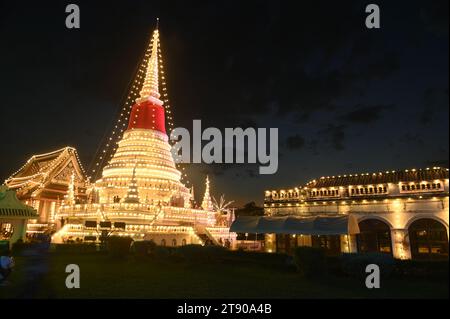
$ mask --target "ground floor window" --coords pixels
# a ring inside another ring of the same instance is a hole
[[[391,233],[389,225],[382,221],[375,219],[368,219],[359,223],[360,232],[357,236],[357,242],[358,252],[366,253],[371,252],[378,252],[383,253],[392,254]]]
[[[293,254],[296,247],[298,246],[297,241],[296,235],[284,234],[277,234],[276,237],[276,251],[279,253]]]
[[[14,231],[14,228],[12,224],[10,223],[0,223],[0,240],[9,240],[11,237]]]
[[[415,259],[425,259],[448,258],[449,245],[446,227],[441,223],[432,219],[419,219],[411,224],[408,229],[409,233],[412,258]]]
[[[283,234],[276,234],[276,252],[290,254],[290,255],[294,254],[295,248],[302,246],[310,246],[324,249],[328,255],[339,255],[341,252],[340,239],[340,235],[318,236],[301,235]]]
[[[312,236],[312,247],[324,249],[328,255],[339,255],[341,252],[341,250],[340,235],[318,235],[316,236]]]

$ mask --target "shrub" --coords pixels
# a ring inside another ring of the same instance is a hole
[[[21,240],[17,240],[12,246],[12,254],[16,256],[21,255],[31,255],[43,253],[48,251],[49,245],[48,243],[39,243],[33,242],[35,243],[26,242],[26,243]]]
[[[107,243],[108,250],[111,256],[116,257],[123,257],[127,256],[130,252],[130,246],[132,242],[133,241],[131,237],[112,236],[108,238]]]
[[[436,280],[443,280],[448,281],[449,271],[449,260],[396,260],[396,268],[395,275],[401,277],[416,278]]]
[[[156,247],[156,245],[153,241],[149,241],[145,240],[147,241],[139,241],[133,242],[132,249],[132,250],[136,257],[144,257],[153,254]]]
[[[259,267],[263,267],[272,269],[283,270],[291,270],[293,267],[295,270],[295,265],[291,265],[289,257],[287,254],[276,253],[256,252],[235,250],[236,251],[226,251],[221,258],[221,262],[232,265],[255,265]]]
[[[309,277],[312,276],[316,276],[324,274],[326,271],[326,258],[324,250],[316,248],[310,247],[296,247],[294,254],[294,261],[298,271],[301,275]]]
[[[170,256],[171,252],[170,252],[169,248],[162,246],[157,246],[154,248],[153,255],[155,258],[156,259],[162,260],[166,259]]]
[[[367,265],[372,264],[376,264],[380,269],[380,273],[382,277],[389,277],[393,272],[395,268],[395,261],[392,256],[388,254],[378,253],[365,253],[361,254],[344,254],[342,257],[342,269],[345,274],[353,277],[362,278],[367,275],[366,270]]]
[[[226,248],[219,246],[212,246],[190,245],[185,245],[187,246],[182,246],[177,249],[177,253],[183,258],[187,261],[191,263],[197,263],[216,262],[221,261],[227,252]]]
[[[53,246],[55,250],[56,253],[64,254],[68,253],[69,254],[75,254],[94,253],[97,251],[97,247],[95,243],[82,243],[74,244],[76,243],[73,243],[69,244],[54,244]]]
[[[341,256],[327,256],[326,259],[327,273],[331,275],[337,276],[341,276],[346,275],[343,273],[342,266],[342,260]]]

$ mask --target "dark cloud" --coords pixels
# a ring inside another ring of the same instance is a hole
[[[297,150],[303,148],[305,144],[305,139],[301,136],[297,134],[295,135],[294,135],[287,137],[285,143],[286,147],[290,150]]]
[[[433,33],[438,36],[444,37],[448,37],[449,31],[449,0],[436,0],[432,2],[432,5],[425,5],[421,8],[420,12],[420,16],[427,29]]]
[[[421,147],[425,146],[425,142],[421,134],[408,132],[402,136],[399,139],[402,144],[411,145],[417,147]]]
[[[429,125],[433,120],[434,116],[439,113],[441,117],[443,113],[441,111],[445,110],[448,117],[449,98],[448,93],[448,89],[444,90],[439,89],[435,88],[428,88],[424,90],[423,96],[421,100],[423,109],[421,111],[419,117],[419,122],[423,125]]]
[[[359,124],[367,124],[376,121],[380,119],[383,112],[393,108],[393,105],[384,105],[366,106],[358,105],[355,110],[349,112],[339,117],[346,122],[350,123]]]
[[[330,124],[324,129],[319,131],[319,133],[325,137],[326,142],[332,146],[335,150],[341,151],[345,149],[344,142],[346,135],[344,130],[348,127],[345,125],[340,125]]]

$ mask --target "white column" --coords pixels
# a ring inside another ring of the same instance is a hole
[[[408,229],[395,229],[391,230],[391,237],[393,253],[394,258],[401,259],[411,259],[411,252],[408,231]]]

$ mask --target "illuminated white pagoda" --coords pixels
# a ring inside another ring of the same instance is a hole
[[[158,244],[176,246],[186,244],[202,244],[207,241],[216,243],[220,239],[234,242],[236,234],[230,234],[226,226],[218,226],[212,204],[199,209],[192,208],[193,194],[181,181],[181,172],[176,168],[165,127],[165,110],[163,101],[160,99],[158,55],[159,47],[159,30],[154,30],[150,45],[151,53],[148,59],[140,93],[131,109],[127,127],[112,158],[103,169],[101,178],[94,182],[88,192],[91,202],[84,204],[73,204],[63,205],[58,212],[58,219],[61,220],[60,230],[53,238],[54,242],[67,240],[68,238],[91,239],[99,234],[100,227],[85,227],[95,221],[98,225],[110,222],[111,230],[120,236],[131,236],[136,240],[142,239],[153,240]],[[209,197],[209,179],[206,191]],[[213,234],[222,234],[217,239]]]

